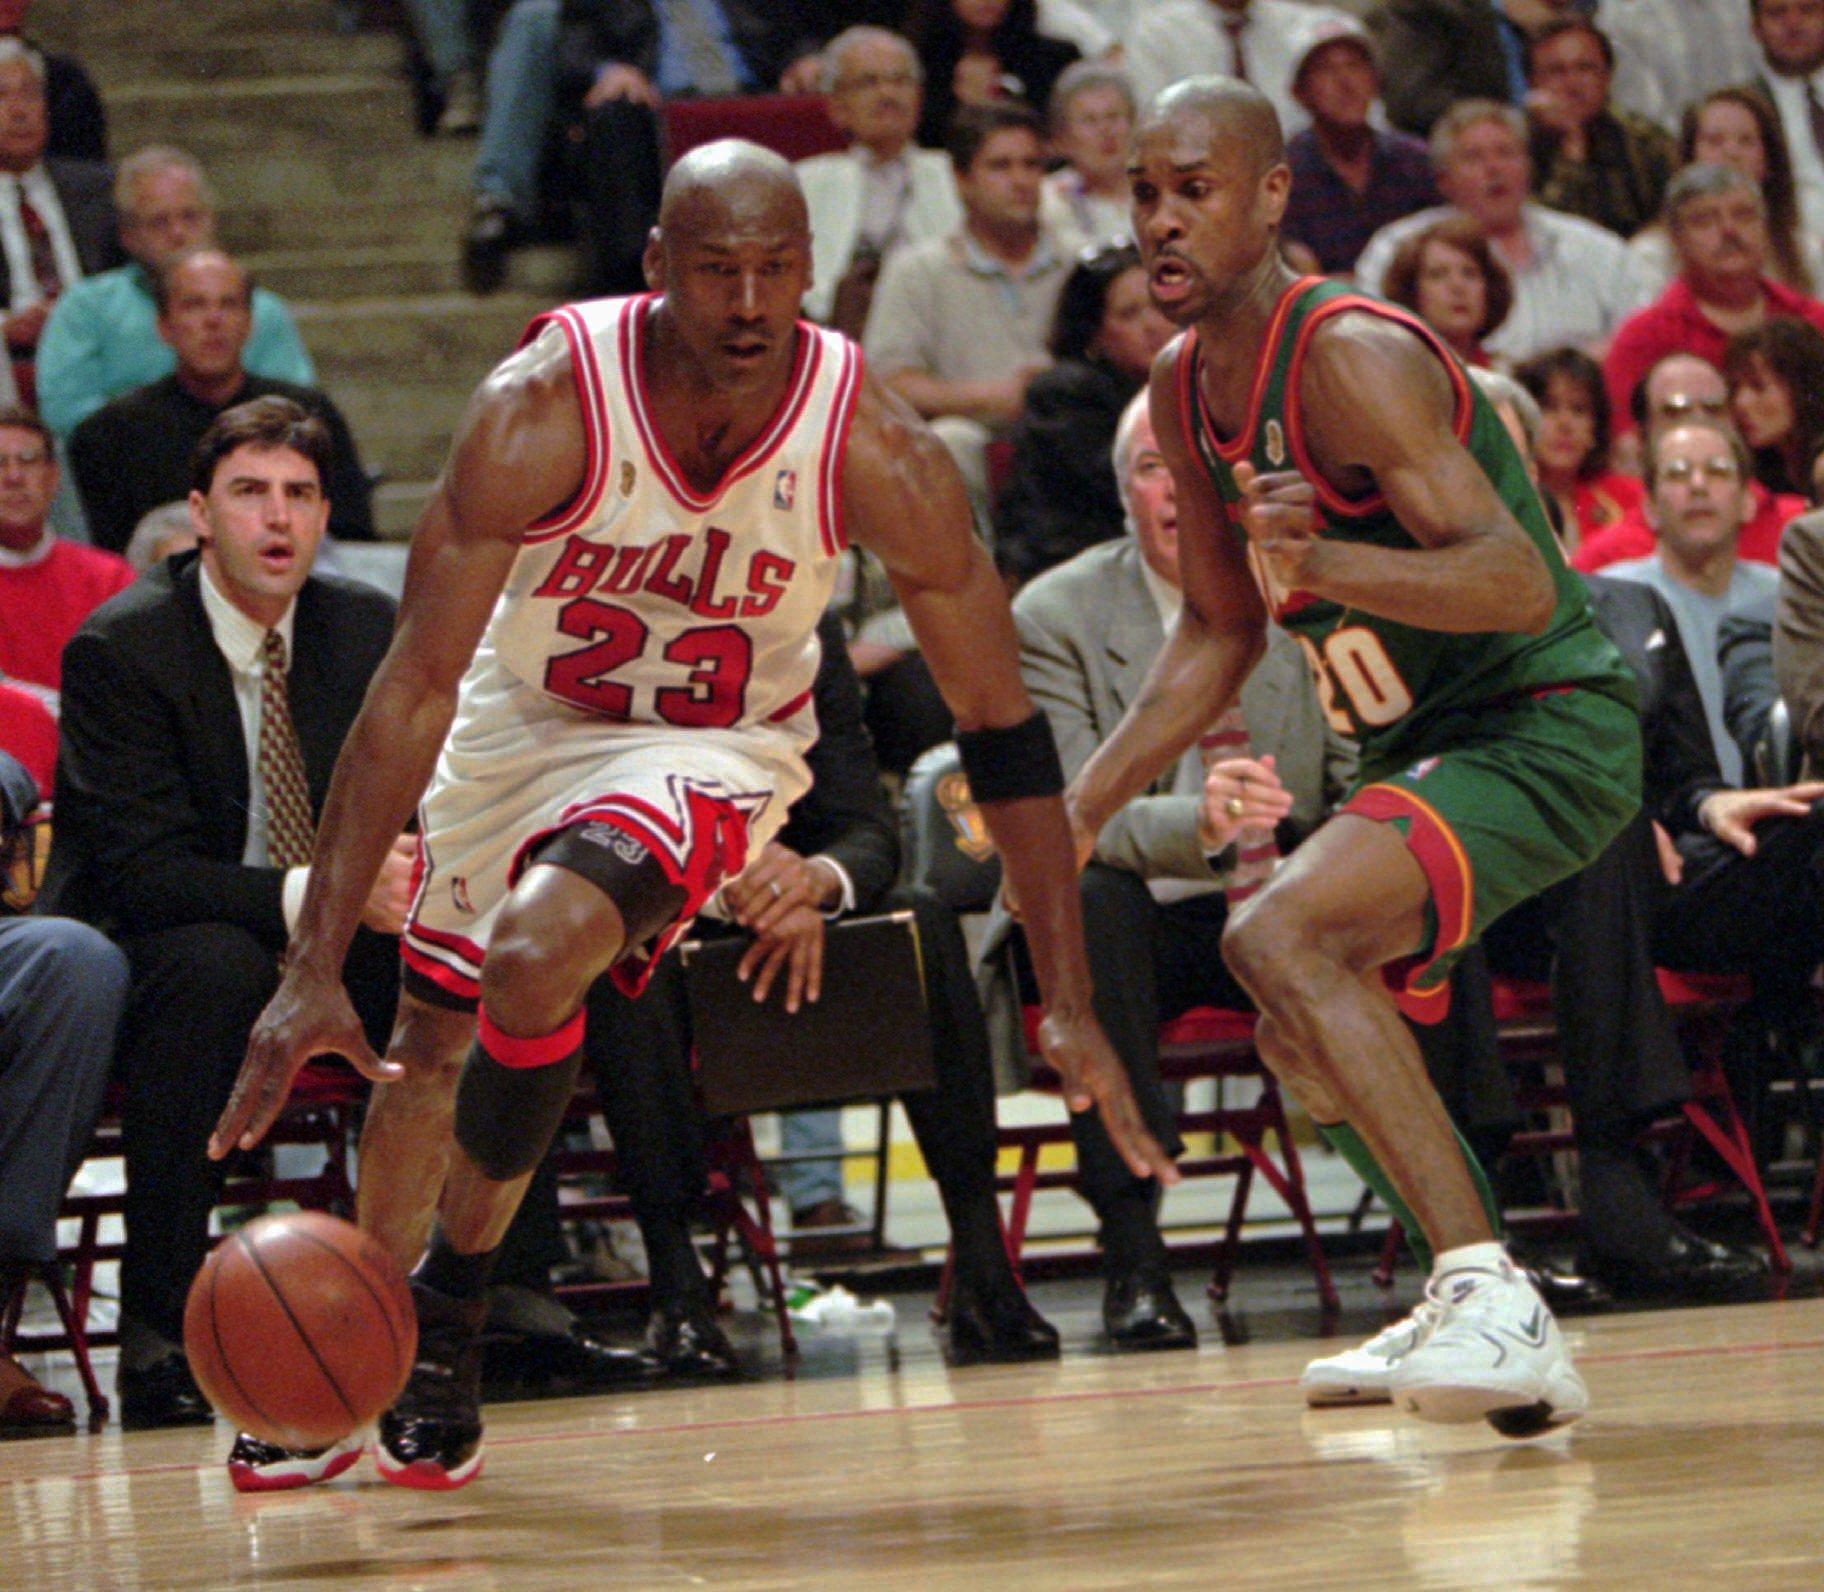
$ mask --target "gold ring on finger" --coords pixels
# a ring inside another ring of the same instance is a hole
[[[1240,796],[1232,796],[1225,801],[1225,811],[1230,818],[1240,818],[1244,812],[1244,804]]]

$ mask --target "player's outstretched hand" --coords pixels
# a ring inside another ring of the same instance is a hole
[[[1289,591],[1310,586],[1307,564],[1315,549],[1320,548],[1316,493],[1312,483],[1297,471],[1258,473],[1245,461],[1235,467],[1234,478],[1243,495],[1241,519],[1252,546],[1259,552],[1276,584]]]
[[[393,1081],[404,1074],[401,1065],[380,1059],[369,1046],[361,1024],[339,979],[322,980],[294,970],[288,973],[253,1028],[240,1074],[207,1148],[211,1159],[220,1160],[236,1148],[251,1149],[271,1127],[287,1097],[296,1074],[311,1057],[324,1054],[344,1055],[365,1077],[377,1082]]]
[[[1063,1080],[1067,1107],[1074,1113],[1096,1108],[1113,1144],[1136,1176],[1157,1178],[1164,1185],[1176,1184],[1181,1178],[1177,1168],[1145,1126],[1124,1071],[1094,1018],[1067,1019],[1048,1012],[1040,1023],[1039,1038],[1042,1054]]]

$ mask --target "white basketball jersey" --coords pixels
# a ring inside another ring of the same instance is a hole
[[[839,495],[840,466],[861,377],[860,351],[839,334],[800,322],[796,363],[775,416],[711,491],[698,493],[673,460],[646,399],[642,367],[656,295],[568,305],[531,323],[527,340],[556,324],[569,342],[587,431],[588,466],[582,491],[570,506],[528,530],[482,644],[514,675],[541,692],[618,724],[733,730],[771,726],[807,746],[817,734],[809,700],[820,657],[816,625],[829,599],[844,543]]]

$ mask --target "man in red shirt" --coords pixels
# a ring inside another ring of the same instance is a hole
[[[1659,298],[1624,321],[1611,343],[1604,366],[1612,413],[1628,416],[1635,386],[1661,357],[1676,350],[1694,354],[1720,367],[1729,337],[1775,316],[1795,317],[1824,329],[1824,305],[1786,287],[1765,275],[1768,241],[1764,199],[1757,183],[1734,168],[1699,164],[1683,169],[1668,187],[1665,202],[1667,224],[1680,272]]]
[[[0,672],[16,681],[54,691],[60,687],[62,647],[97,606],[132,583],[135,574],[123,558],[101,550],[61,540],[46,524],[46,513],[58,487],[59,474],[51,432],[32,413],[20,408],[0,408]]]
[[[1628,416],[1641,436],[1696,418],[1727,420],[1727,383],[1716,365],[1694,354],[1676,351],[1660,356],[1635,386]],[[1748,482],[1750,503],[1737,546],[1738,556],[1744,561],[1777,564],[1779,541],[1786,523],[1809,507],[1804,497],[1772,493],[1756,482]],[[1618,561],[1651,556],[1658,543],[1639,503],[1616,522],[1591,535],[1570,558],[1573,568],[1590,574]]]

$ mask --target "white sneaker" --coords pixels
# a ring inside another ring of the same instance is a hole
[[[1428,1338],[1400,1359],[1389,1374],[1393,1399],[1402,1409],[1424,1420],[1465,1423],[1486,1417],[1503,1436],[1529,1437],[1577,1419],[1588,1410],[1588,1390],[1572,1365],[1553,1315],[1525,1276],[1504,1258],[1497,1267],[1463,1267],[1431,1280],[1426,1297],[1438,1314]]]
[[[1428,1298],[1407,1315],[1355,1348],[1309,1362],[1301,1378],[1301,1386],[1308,1406],[1325,1407],[1387,1403],[1392,1399],[1392,1376],[1398,1363],[1427,1339],[1438,1317],[1438,1308]]]

